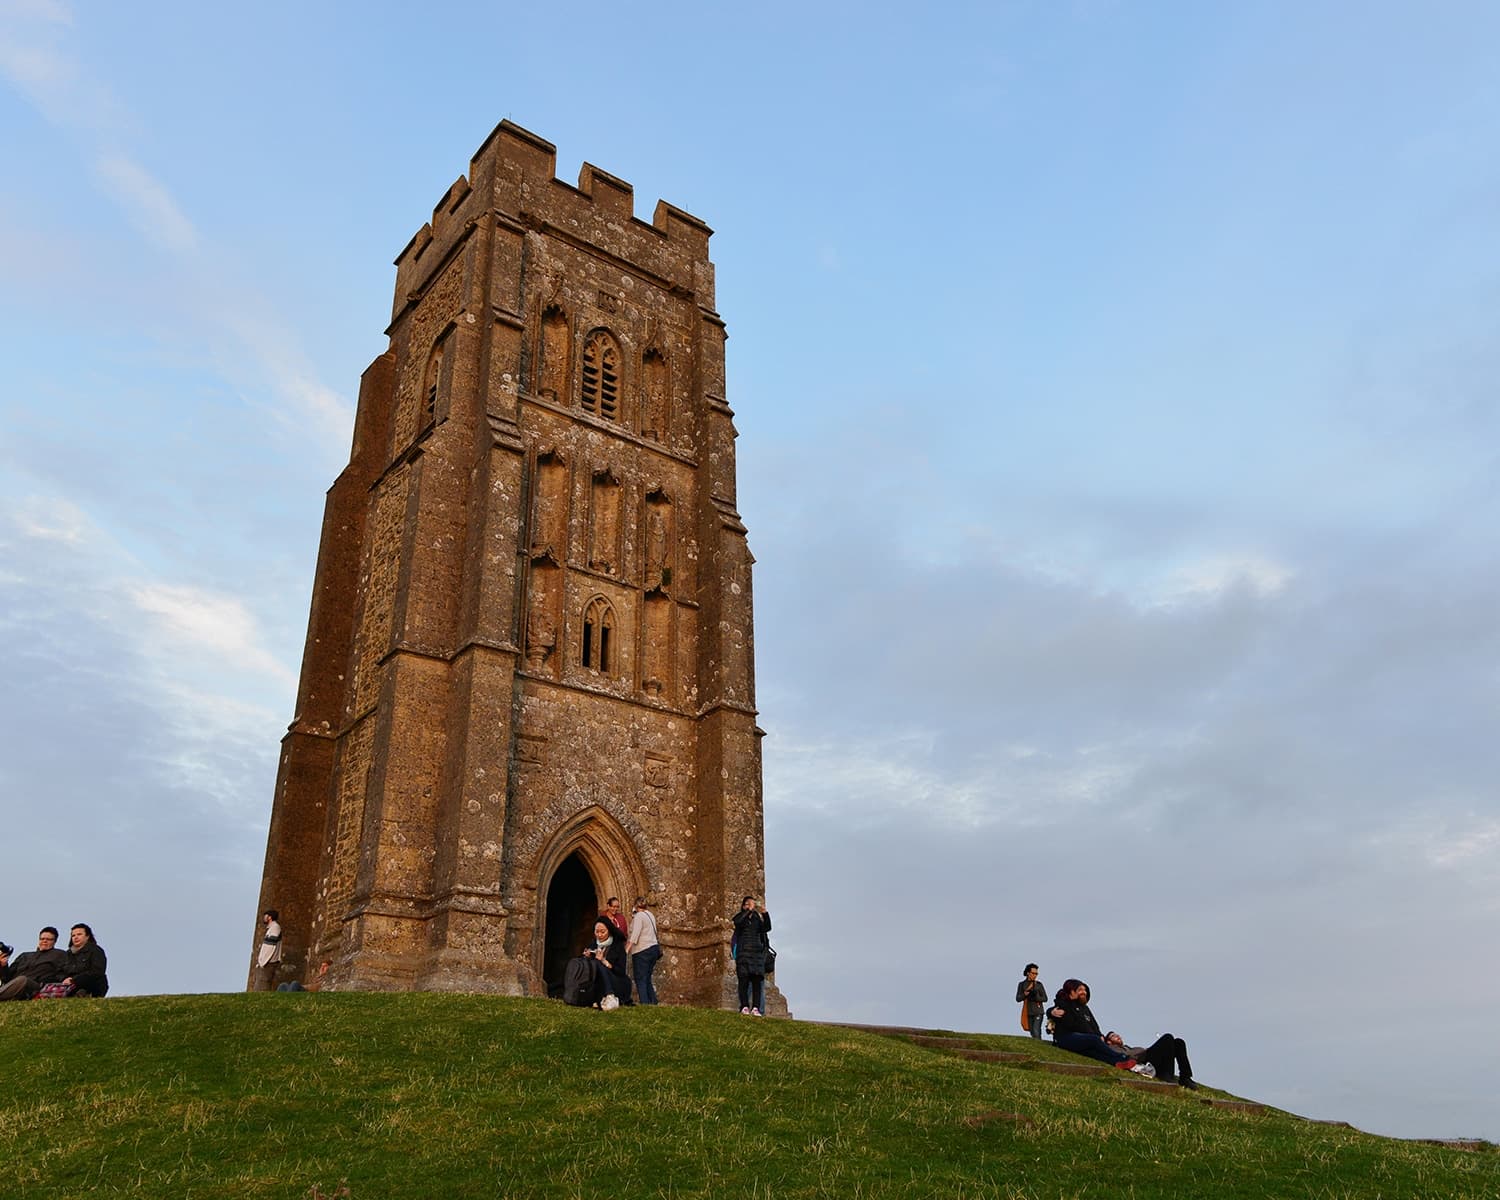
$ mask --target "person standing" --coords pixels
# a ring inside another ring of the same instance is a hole
[[[279,922],[279,911],[269,908],[261,915],[264,929],[260,948],[257,957],[254,990],[267,992],[275,990],[275,978],[282,960],[282,932]]]
[[[628,935],[628,927],[627,922],[621,910],[621,903],[618,897],[608,897],[605,911],[599,915],[611,924],[617,933],[623,937]]]
[[[656,1005],[658,1001],[653,982],[653,972],[661,954],[656,921],[653,914],[649,912],[646,897],[639,897],[634,901],[629,937],[626,948],[631,956],[631,965],[638,1001],[644,1005]]]
[[[771,920],[768,912],[759,908],[757,898],[751,894],[742,898],[742,907],[733,919],[735,935],[735,964],[741,1015],[763,1016],[764,1008],[764,983],[768,943],[767,935],[771,928]]]
[[[608,925],[623,954],[630,926],[621,910],[621,903],[618,897],[610,896],[607,901],[604,911],[600,913],[598,919]],[[631,1004],[631,978],[627,973],[624,977],[624,991],[618,994],[622,1004]]]
[[[1023,978],[1017,986],[1016,999],[1021,1005],[1021,1027],[1028,1032],[1033,1039],[1041,1040],[1043,1019],[1047,997],[1045,986],[1038,979],[1038,964],[1029,962],[1023,970]]]

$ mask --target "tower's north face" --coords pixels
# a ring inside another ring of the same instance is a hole
[[[330,987],[546,993],[609,897],[652,897],[665,953],[656,977],[663,999],[717,1005],[733,993],[726,950],[728,914],[764,887],[760,750],[754,699],[750,553],[735,501],[735,431],[725,395],[723,322],[716,311],[708,226],[663,202],[649,224],[634,218],[630,185],[585,163],[576,189],[554,178],[555,147],[507,121],[497,128],[399,257],[389,346],[362,378],[351,459],[328,494],[295,720],[284,738],[259,907],[280,910],[288,975],[330,958]]]

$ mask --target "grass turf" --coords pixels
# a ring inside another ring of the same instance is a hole
[[[838,1028],[687,1009],[574,1010],[554,1002],[435,994],[275,994],[138,998],[0,1005],[0,1052],[6,1067],[0,1136],[6,1196],[331,1197],[343,1186],[351,1200],[447,1197],[789,1198],[934,1197],[1046,1200],[1068,1197],[1474,1197],[1500,1196],[1500,1155],[1394,1141],[1272,1112],[1254,1114],[1210,1108],[1183,1093],[1149,1094],[1106,1079],[1078,1078],[962,1060],[893,1039]],[[987,1036],[982,1044],[1072,1062],[1080,1060],[1024,1038]]]

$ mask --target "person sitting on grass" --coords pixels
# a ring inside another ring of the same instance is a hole
[[[40,931],[36,950],[22,953],[11,962],[8,958],[8,949],[0,954],[0,1000],[27,1000],[33,998],[43,986],[60,982],[66,975],[67,953],[56,946],[60,934],[55,927],[47,926]]]
[[[1134,1057],[1108,1046],[1088,1005],[1089,990],[1087,985],[1076,979],[1067,979],[1054,998],[1053,1007],[1049,1010],[1054,1022],[1054,1042],[1059,1048],[1092,1058],[1118,1068],[1132,1070],[1138,1065]]]
[[[65,956],[64,975],[60,982],[50,984],[41,988],[36,998],[43,999],[70,997],[104,997],[110,989],[106,973],[107,956],[97,942],[89,925],[79,922],[71,927],[69,948]]]
[[[595,960],[599,969],[597,973],[598,989],[596,1004],[607,994],[615,996],[622,1005],[631,1004],[629,983],[626,973],[626,958],[623,940],[607,918],[601,917],[594,925],[594,943],[583,950],[584,956]]]
[[[1124,1053],[1143,1063],[1149,1063],[1155,1071],[1155,1077],[1159,1082],[1170,1083],[1175,1082],[1186,1089],[1197,1090],[1198,1084],[1192,1079],[1192,1070],[1184,1040],[1169,1033],[1161,1036],[1149,1048],[1134,1047],[1126,1045],[1121,1035],[1111,1030],[1105,1037],[1106,1045],[1117,1052]]]
[[[324,959],[320,964],[318,971],[312,981],[305,985],[299,981],[290,981],[281,983],[276,987],[277,992],[317,992],[321,990],[332,960]]]

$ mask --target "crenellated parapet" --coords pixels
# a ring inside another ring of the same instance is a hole
[[[434,208],[431,221],[420,229],[396,258],[397,276],[392,320],[418,297],[483,215],[490,212],[503,224],[541,231],[618,259],[622,265],[682,294],[690,294],[703,309],[714,309],[713,274],[708,255],[712,231],[704,221],[664,201],[657,201],[650,223],[635,217],[632,184],[585,161],[575,187],[556,177],[556,146],[508,121],[502,121],[472,158],[468,174],[452,183]]]

